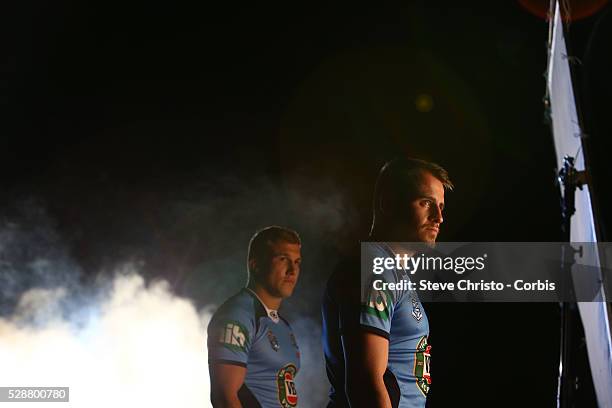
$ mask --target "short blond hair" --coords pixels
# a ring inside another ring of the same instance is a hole
[[[268,255],[270,247],[273,243],[283,242],[294,244],[301,245],[301,240],[299,234],[295,231],[289,228],[278,226],[268,226],[257,231],[252,237],[249,243],[247,259],[247,267],[249,274],[254,271],[250,271],[250,262],[252,259],[261,261]]]

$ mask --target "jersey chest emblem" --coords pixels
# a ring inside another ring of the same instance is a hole
[[[279,342],[278,341],[276,337],[271,330],[268,330],[267,335],[269,341],[272,348],[275,352],[278,352],[280,348]]]
[[[298,398],[294,380],[295,376],[297,372],[297,368],[292,364],[288,364],[277,372],[277,382],[279,402],[282,408],[291,408],[297,406]]]
[[[420,306],[418,301],[414,299],[411,299],[412,307],[412,315],[415,320],[420,321],[422,320],[423,314]]]

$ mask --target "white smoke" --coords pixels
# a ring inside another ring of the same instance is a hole
[[[84,284],[80,277],[86,276],[78,262],[71,257],[69,248],[43,206],[33,200],[14,205],[10,218],[0,211],[0,387],[70,387],[70,402],[56,405],[74,407],[161,407],[200,408],[211,407],[206,342],[206,327],[210,318],[212,305],[199,312],[189,299],[173,295],[168,283],[160,279],[147,284],[138,271],[147,272],[144,259],[122,264],[126,259],[118,259],[95,276],[108,276],[108,270],[117,272],[111,281]],[[297,378],[301,407],[325,406],[328,389],[322,355],[319,323],[307,316],[305,311],[313,306],[307,299],[293,298],[290,310],[302,310],[292,323],[302,354],[302,364]],[[209,275],[202,282],[196,281],[191,287],[200,289],[214,282],[215,288],[230,284],[232,278],[226,275],[222,280]],[[322,204],[310,203],[321,218],[333,218],[334,210],[325,210]],[[191,213],[181,225],[201,218]],[[41,407],[36,403],[20,403],[20,407]],[[212,242],[231,242],[230,238],[218,240]],[[191,298],[207,298],[196,293]],[[237,230],[228,224],[226,230]],[[208,210],[202,209],[204,220]]]
[[[0,386],[15,386],[70,387],[70,402],[60,406],[96,408],[94,407],[209,407],[209,382],[206,347],[206,328],[210,315],[205,311],[199,313],[189,300],[172,295],[167,282],[159,281],[148,285],[135,271],[123,272],[115,278],[106,296],[81,306],[78,325],[63,313],[61,305],[70,294],[64,288],[28,290],[21,295],[14,313],[8,318],[0,318]],[[29,403],[22,403],[19,407],[27,407]]]

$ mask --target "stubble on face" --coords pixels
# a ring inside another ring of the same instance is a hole
[[[443,219],[442,213],[444,209],[444,187],[443,183],[430,173],[425,171],[421,173],[417,186],[417,190],[410,203],[409,209],[411,222],[408,227],[412,236],[419,242],[434,243],[438,236]]]

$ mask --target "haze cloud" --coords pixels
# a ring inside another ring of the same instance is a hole
[[[22,294],[13,317],[0,319],[0,360],[3,368],[0,372],[0,384],[7,386],[70,386],[70,406],[77,407],[139,406],[156,407],[178,406],[187,407],[210,407],[205,328],[210,315],[206,312],[198,313],[190,301],[173,296],[165,282],[161,281],[146,285],[143,278],[133,270],[125,270],[113,281],[107,298],[97,304],[82,305],[89,313],[85,323],[77,326],[61,314],[61,302],[68,294],[65,289],[32,289]]]
[[[70,387],[70,403],[63,406],[80,407],[163,407],[211,407],[206,344],[206,325],[218,300],[208,295],[223,286],[228,293],[239,290],[240,284],[228,286],[233,274],[224,274],[222,279],[202,275],[202,280],[189,282],[194,291],[203,291],[198,296],[180,297],[166,280],[150,277],[147,257],[126,262],[117,256],[97,274],[85,274],[81,266],[72,256],[54,222],[41,203],[30,200],[1,211],[0,218],[0,386],[53,386]],[[302,367],[298,376],[301,407],[324,406],[327,390],[320,339],[320,325],[311,315],[318,312],[318,304],[307,300],[303,295],[290,299],[288,310],[302,353]],[[199,267],[205,270],[212,260],[207,259]],[[311,250],[314,266],[319,254]],[[33,403],[21,403],[25,407]]]

